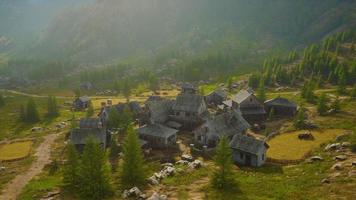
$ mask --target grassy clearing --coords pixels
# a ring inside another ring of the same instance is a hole
[[[25,141],[21,142],[16,142],[8,144],[3,144],[5,145],[0,146],[0,160],[5,161],[15,160],[18,159],[23,158],[29,155],[33,142],[31,141]]]
[[[298,139],[298,135],[304,132],[303,130],[290,132],[288,133],[284,133],[273,138],[268,142],[270,146],[267,153],[268,157],[275,159],[282,160],[296,160],[301,159],[309,152],[320,147],[321,144],[334,140],[336,137],[345,133],[345,130],[339,129],[328,129],[324,130],[312,131],[311,132],[314,137],[314,140],[302,140]]]

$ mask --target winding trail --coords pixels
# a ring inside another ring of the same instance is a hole
[[[44,137],[44,140],[36,150],[36,153],[34,154],[37,158],[31,166],[30,169],[23,173],[18,175],[10,182],[6,185],[4,189],[0,195],[0,200],[16,200],[16,197],[20,194],[22,190],[27,184],[30,180],[42,172],[42,170],[45,166],[51,162],[50,157],[50,149],[52,144],[53,144],[60,134],[61,133],[54,133]]]

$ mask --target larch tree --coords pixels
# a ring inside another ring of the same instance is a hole
[[[74,146],[75,145],[70,144],[67,146],[66,157],[66,161],[64,165],[63,174],[63,183],[65,188],[70,191],[76,191],[80,188],[78,188],[79,180],[79,173],[80,159],[79,155]]]
[[[56,98],[53,96],[49,96],[47,100],[47,116],[50,117],[57,117],[59,115],[59,111]]]
[[[25,114],[25,118],[26,122],[33,123],[35,123],[39,121],[39,115],[36,104],[35,103],[33,99],[31,98],[30,98],[27,103],[26,111]]]
[[[133,186],[140,186],[144,184],[146,176],[145,167],[142,150],[139,141],[138,137],[132,126],[129,126],[128,128],[126,137],[123,146],[123,156],[120,175],[122,184],[126,187],[129,188]]]
[[[98,200],[104,199],[110,195],[112,190],[110,180],[110,169],[108,165],[107,157],[105,152],[102,148],[93,138],[89,138],[86,143],[82,157],[81,162],[79,169],[79,194],[83,199]]]
[[[257,92],[257,97],[260,102],[264,102],[266,99],[265,86],[265,82],[263,78],[261,78],[260,81],[259,86]]]
[[[216,171],[215,171],[211,180],[211,183],[214,188],[223,190],[233,186],[236,184],[234,178],[233,164],[232,157],[232,151],[229,144],[227,137],[223,137],[218,144],[214,161],[217,167]]]
[[[327,111],[328,107],[327,106],[327,101],[326,94],[324,93],[319,97],[317,105],[317,110],[320,116],[321,115],[325,115]]]
[[[301,105],[294,120],[294,127],[297,129],[303,129],[306,125],[305,120],[306,122],[306,117],[305,108],[302,106]]]

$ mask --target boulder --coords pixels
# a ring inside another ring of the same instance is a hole
[[[341,145],[343,148],[346,148],[351,146],[351,143],[349,142],[342,142]]]
[[[149,184],[154,185],[158,185],[159,184],[159,180],[155,177],[157,176],[152,176],[147,179],[147,180]]]
[[[309,160],[313,162],[317,161],[321,161],[324,159],[322,157],[318,156],[314,156],[309,159]]]
[[[160,165],[163,167],[171,167],[175,166],[171,163],[164,163]]]
[[[350,178],[355,177],[356,177],[356,170],[352,170],[350,171],[349,171],[348,175]]]
[[[188,164],[188,166],[192,169],[196,169],[201,167],[202,165],[202,161],[198,160],[194,160],[194,161]]]
[[[335,143],[331,144],[328,144],[325,148],[324,150],[327,151],[335,150],[340,148],[341,146],[341,144],[339,143]]]
[[[139,197],[144,194],[136,187],[134,187],[129,190],[125,190],[122,195],[123,198],[125,199],[131,197]]]
[[[356,167],[356,161],[352,161],[351,165],[352,167]]]
[[[321,183],[328,184],[330,183],[330,180],[326,178],[322,180]]]
[[[343,161],[347,159],[347,156],[345,155],[339,155],[334,158],[334,159],[339,161]]]
[[[3,171],[7,170],[6,169],[6,167],[2,166],[0,168],[0,172]]]
[[[333,165],[331,169],[336,170],[342,170],[343,168],[342,164],[341,163],[337,163]]]
[[[302,133],[298,135],[298,138],[301,140],[313,140],[314,138],[314,137],[311,132],[307,131],[307,132]]]
[[[166,195],[159,195],[158,193],[154,192],[151,197],[150,197],[146,200],[167,200],[168,199]]]
[[[174,174],[176,170],[175,169],[174,167],[168,167],[164,170],[168,176],[170,176]]]
[[[41,127],[33,127],[31,130],[31,132],[39,132],[43,131],[43,128]]]
[[[184,160],[191,162],[194,160],[192,156],[187,154],[183,154],[181,157],[183,161]]]

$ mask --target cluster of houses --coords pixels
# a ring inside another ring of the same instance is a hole
[[[177,135],[179,131],[184,131],[192,134],[195,144],[205,148],[214,148],[222,137],[225,136],[229,138],[231,147],[233,151],[233,159],[238,164],[252,166],[261,166],[266,160],[266,153],[268,146],[265,140],[255,137],[247,132],[251,125],[264,123],[269,112],[273,109],[274,115],[291,116],[295,114],[297,109],[297,105],[286,99],[279,97],[262,103],[258,101],[253,91],[249,89],[240,91],[229,100],[224,90],[219,89],[206,96],[199,95],[196,88],[190,84],[183,84],[180,93],[175,100],[167,99],[157,96],[152,96],[148,98],[142,107],[138,102],[120,103],[116,105],[112,105],[111,101],[102,104],[102,109],[97,118],[93,119],[82,119],[78,128],[72,130],[70,138],[72,143],[76,146],[78,150],[82,150],[86,138],[90,136],[94,137],[105,147],[110,137],[106,128],[106,123],[110,117],[109,114],[110,109],[116,109],[122,113],[125,107],[129,108],[137,122],[137,132],[143,146],[159,149],[165,149],[176,145]],[[87,97],[74,101],[87,101]],[[85,105],[85,102],[79,103],[78,102],[73,105]]]

